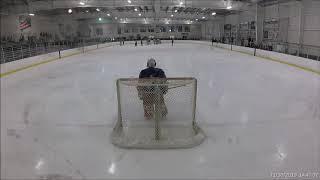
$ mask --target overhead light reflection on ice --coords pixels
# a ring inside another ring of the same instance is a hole
[[[110,174],[114,174],[115,172],[115,167],[116,169],[115,163],[111,163],[110,167],[109,167],[108,171]]]
[[[44,162],[41,158],[37,163],[35,167],[35,169],[40,170],[42,166],[44,163]]]
[[[277,160],[278,160],[282,161],[286,159],[287,155],[287,154],[284,147],[282,146],[284,145],[278,145],[277,150],[276,156]]]
[[[213,87],[213,80],[210,80],[208,83],[208,87],[212,89]]]
[[[241,115],[241,123],[244,125],[248,123],[248,122],[249,117],[248,119],[248,113],[246,112],[242,112]]]
[[[199,164],[202,164],[206,162],[206,160],[204,156],[200,156],[199,158],[199,162],[198,160]]]

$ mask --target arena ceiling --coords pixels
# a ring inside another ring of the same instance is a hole
[[[196,18],[202,20],[206,20],[223,16],[230,14],[236,13],[240,11],[244,11],[249,7],[258,3],[262,5],[266,5],[274,3],[279,3],[291,0],[1,0],[1,15],[18,14],[54,15],[69,14],[77,15],[77,17],[81,19],[99,17],[140,18],[169,18],[173,19],[190,18]],[[72,13],[68,13],[69,9],[72,9]]]

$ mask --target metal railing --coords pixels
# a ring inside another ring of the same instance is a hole
[[[8,43],[0,46],[0,64],[17,60],[39,55],[53,52],[57,52],[69,49],[78,48],[84,48],[85,46],[96,45],[110,41],[103,41],[99,39],[92,39],[90,40],[82,40],[74,42],[70,41],[49,42],[35,43],[11,43],[13,44]],[[306,58],[314,60],[320,61],[320,47],[316,46],[301,45],[297,44],[287,43],[276,43],[278,44],[266,45],[267,44],[256,46],[258,45],[250,44],[244,47],[251,47],[257,49],[261,49],[283,53]],[[231,43],[224,43],[220,42],[218,43],[242,46],[238,43],[235,44]]]
[[[98,40],[82,40],[80,41],[75,42],[69,41],[49,42],[35,43],[8,43],[0,46],[0,63],[2,64],[4,63],[35,56],[43,54],[45,54],[53,52],[57,52],[69,49],[85,47],[85,46],[96,45],[105,42]]]
[[[234,43],[227,41],[224,42],[220,41],[214,41],[217,43],[233,45],[247,47],[277,52],[290,55],[297,56],[313,60],[320,61],[320,46],[305,45],[301,45],[292,43],[281,43],[277,42],[267,43],[262,43],[258,45],[257,45],[253,43],[244,42],[246,43],[234,42]]]
[[[290,43],[279,43],[277,46],[279,47],[274,51],[278,52],[292,55],[306,58],[320,61],[320,47],[316,46],[306,45],[302,45]]]

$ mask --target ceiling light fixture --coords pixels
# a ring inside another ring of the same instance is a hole
[[[141,13],[137,14],[140,16],[141,16]]]
[[[132,3],[131,0],[128,0],[128,3],[131,4]]]
[[[212,12],[213,17],[215,14],[216,16],[216,12]]]
[[[182,5],[183,5],[183,2],[181,0],[179,4]]]
[[[69,9],[68,12],[70,15],[72,13],[72,9]]]
[[[100,10],[101,9],[97,8],[96,11],[100,12]]]
[[[31,16],[35,16],[36,15],[32,13],[28,14]]]
[[[134,11],[138,11],[137,7],[136,9],[135,7]]]
[[[99,18],[99,21],[102,21],[102,18]]]
[[[178,12],[177,8],[174,12]]]
[[[198,19],[195,20],[198,21]]]
[[[107,15],[108,16],[110,16],[109,12]]]
[[[202,19],[205,19],[207,17],[203,16]]]
[[[88,11],[90,10],[86,10],[86,13],[90,12]]]
[[[175,15],[171,14],[171,18],[172,17]]]
[[[83,2],[79,2],[80,5],[85,5],[85,3]]]
[[[230,4],[229,7],[228,5],[226,9],[230,10],[231,8],[232,10],[232,6]]]

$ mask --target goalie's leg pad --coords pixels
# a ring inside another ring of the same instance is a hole
[[[153,118],[154,110],[154,99],[153,97],[149,95],[150,96],[144,96],[143,99],[144,115],[147,120],[148,118],[148,120]]]
[[[168,115],[168,110],[164,101],[164,97],[162,96],[160,100],[161,115],[162,117],[166,117],[167,113]]]

